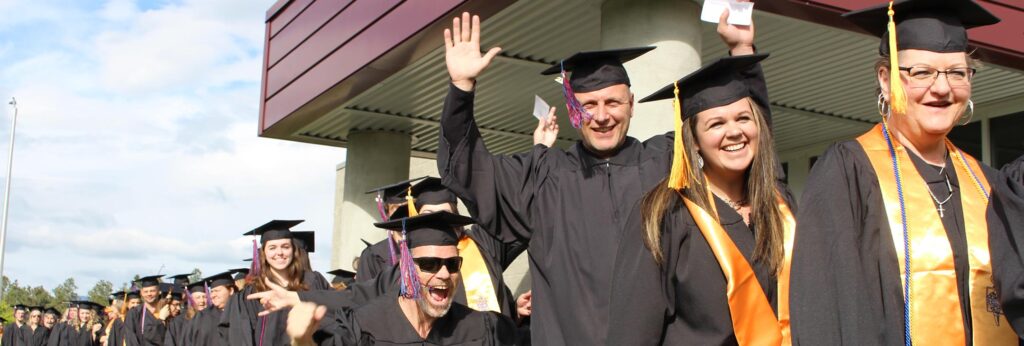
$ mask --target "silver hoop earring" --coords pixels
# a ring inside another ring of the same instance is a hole
[[[702,169],[704,166],[704,162],[703,157],[699,154],[697,154],[697,164],[699,169]]]
[[[888,121],[891,116],[891,108],[880,91],[877,102],[877,108],[879,113],[883,118],[884,120]]]
[[[973,101],[969,100],[967,105],[968,107],[969,115],[966,120],[962,122],[959,126],[963,126],[967,124],[972,120],[974,113],[974,108]]]

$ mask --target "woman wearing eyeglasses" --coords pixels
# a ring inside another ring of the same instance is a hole
[[[1008,219],[1020,217],[1020,211],[1003,202],[1006,177],[968,155],[951,143],[947,136],[955,126],[969,123],[975,109],[971,98],[976,64],[968,53],[966,28],[994,24],[1000,20],[973,1],[910,0],[848,13],[844,17],[881,38],[880,57],[875,66],[879,88],[878,105],[881,122],[855,140],[834,144],[815,164],[800,202],[793,253],[790,302],[793,343],[807,345],[965,345],[1014,345],[1018,343],[998,301],[999,290],[993,280],[993,267],[1006,263],[990,247],[989,235],[1005,234]],[[993,238],[992,246],[1003,246]]]

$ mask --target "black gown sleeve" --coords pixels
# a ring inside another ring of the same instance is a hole
[[[259,309],[259,305],[258,301],[248,301],[245,297],[255,292],[253,286],[249,285],[244,288],[242,292],[232,295],[222,314],[218,323],[219,334],[224,335],[228,344],[233,345],[244,345],[251,346],[255,343],[253,339],[256,332],[254,327]],[[202,322],[197,322],[194,326],[198,335],[198,328],[202,328]]]
[[[1012,162],[1006,165],[1001,169],[1002,173],[1006,175],[1011,181],[1024,186],[1024,155],[1023,155]]]
[[[529,206],[533,203],[537,190],[548,175],[550,166],[544,163],[549,153],[555,150],[540,144],[534,146],[530,152],[516,155],[494,155],[489,152],[484,143],[473,114],[474,93],[462,91],[450,83],[441,118],[441,131],[437,158],[438,170],[444,184],[465,202],[467,208],[483,229],[492,233],[503,242],[512,243],[530,238],[533,230]]]
[[[380,275],[376,278],[368,281],[358,282],[350,286],[345,290],[341,291],[329,290],[305,291],[297,292],[300,300],[326,306],[329,310],[342,309],[346,308],[353,309],[366,303],[398,287],[397,283],[399,279],[398,267],[393,267]]]
[[[1024,188],[1018,182],[1020,177],[1014,178],[1000,174],[993,174],[996,178],[989,178],[992,189],[990,210],[987,219],[989,226],[989,240],[994,284],[998,290],[1003,313],[1019,337],[1024,338]],[[1006,173],[1006,166],[1002,171]]]

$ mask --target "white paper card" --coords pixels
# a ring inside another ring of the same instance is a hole
[[[728,23],[734,25],[751,25],[754,2],[739,2],[735,0],[705,0],[702,10],[701,19],[703,21],[717,24],[721,15],[724,10],[729,9],[729,16]]]
[[[535,102],[534,106],[533,115],[538,119],[546,119],[549,113],[550,107],[539,95],[535,95]]]

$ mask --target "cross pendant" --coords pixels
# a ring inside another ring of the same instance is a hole
[[[940,204],[937,209],[940,215],[940,218],[944,217],[944,206],[941,204]]]

